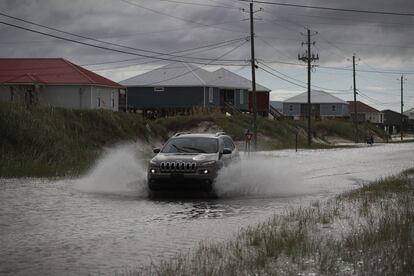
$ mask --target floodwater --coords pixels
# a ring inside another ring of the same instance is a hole
[[[235,174],[240,168],[225,170],[218,178],[217,188],[220,198],[215,200],[199,199],[148,199],[145,186],[145,166],[136,152],[138,145],[128,145],[108,151],[89,174],[78,179],[0,179],[0,274],[11,275],[104,275],[127,271],[143,265],[169,258],[177,253],[184,253],[197,246],[200,242],[220,242],[230,238],[243,227],[262,221],[274,214],[292,206],[307,204],[312,200],[325,199],[340,192],[355,188],[368,181],[397,173],[406,168],[414,167],[414,143],[401,144],[390,144],[348,149],[295,151],[288,150],[260,153],[242,162],[242,175]]]

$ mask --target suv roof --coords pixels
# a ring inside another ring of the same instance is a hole
[[[202,137],[217,138],[223,135],[228,136],[224,133],[226,132],[218,132],[214,134],[212,133],[200,133],[182,132],[178,132],[180,133],[176,133],[173,137]]]

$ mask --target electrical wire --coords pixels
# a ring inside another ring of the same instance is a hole
[[[260,69],[269,74],[277,78],[289,83],[298,87],[304,88],[306,89],[307,87],[296,83],[285,78],[279,76],[266,69],[262,67],[259,67]]]
[[[92,47],[95,48],[126,54],[137,56],[159,60],[170,61],[182,62],[184,60],[180,59],[166,58],[147,55],[116,49],[106,47],[80,41],[51,34],[39,31],[9,23],[0,20],[0,24],[20,29],[50,37],[61,40],[63,40],[74,43]],[[191,63],[204,65],[209,63],[197,61],[190,61]],[[242,61],[240,60],[232,60],[235,61]],[[204,59],[207,60],[212,60],[210,59]],[[215,65],[219,65],[221,64],[217,64]],[[217,61],[219,60],[214,60]]]
[[[214,43],[202,46],[195,47],[182,50],[173,51],[168,53],[169,54],[174,54],[188,52],[194,52],[191,54],[198,53],[208,51],[227,46],[234,44],[234,42],[243,41],[241,40],[246,40],[246,38],[241,38],[237,39],[234,39],[221,42],[217,43]],[[108,62],[104,62],[89,64],[84,64],[80,66],[92,66],[108,64],[118,63],[130,61],[135,61],[144,59],[146,58],[134,58],[132,59],[127,59]],[[180,55],[176,57],[188,57],[190,56],[184,55]],[[148,62],[143,62],[145,63],[132,64],[135,65],[145,64]],[[163,54],[162,54],[158,56],[163,56]]]
[[[93,41],[100,43],[106,44],[131,50],[148,53],[166,56],[176,57],[178,57],[171,54],[164,53],[155,51],[138,48],[128,46],[110,42],[105,41],[89,37],[65,31],[55,28],[44,25],[27,20],[12,16],[8,15],[4,13],[0,12],[0,15],[9,18],[16,20],[43,28],[61,33],[80,38]],[[187,57],[202,60],[211,60],[206,58],[191,57]],[[244,39],[244,37],[243,38],[239,38],[236,40]]]
[[[239,10],[239,9],[233,6],[217,5],[197,3],[193,3],[189,2],[174,0],[158,0],[161,2],[167,2],[180,4],[196,6],[205,7],[223,8],[234,9]]]
[[[348,94],[350,91],[350,89],[334,89],[323,87],[316,85],[312,84],[312,87],[318,88],[323,90],[330,91],[332,95],[333,94]],[[260,63],[269,69],[270,70],[272,70],[278,73],[279,74],[283,75],[283,76],[293,80],[304,84],[307,85],[307,83],[298,79],[292,77],[277,70],[263,63]],[[335,92],[336,93],[332,93],[331,91]]]
[[[297,8],[301,8],[316,9],[323,10],[338,11],[342,12],[361,13],[371,14],[386,15],[401,16],[405,16],[414,17],[414,13],[402,13],[398,12],[376,11],[372,10],[352,9],[339,8],[327,7],[317,6],[307,5],[303,5],[287,3],[273,2],[268,1],[252,0],[237,0],[241,2],[246,2],[264,4],[274,5],[281,6]]]
[[[161,83],[167,81],[179,78],[183,76],[188,74],[193,73],[198,70],[199,70],[208,65],[212,65],[213,62],[220,59],[225,56],[233,52],[247,43],[247,41],[244,41],[244,42],[231,49],[210,62],[210,63],[204,65],[200,67],[198,67],[194,70],[191,70],[182,74],[180,74],[171,78],[166,79],[155,82],[143,84],[140,86],[148,86]]]
[[[144,6],[132,1],[126,0],[118,0],[120,1],[140,8],[145,10],[150,11],[154,13],[172,18],[189,23],[195,24],[203,26],[210,27],[226,31],[231,32],[241,33],[245,33],[246,35],[246,32],[233,30],[229,29],[216,27],[214,26],[210,26],[207,24],[206,24],[188,19],[163,12],[150,8]]]

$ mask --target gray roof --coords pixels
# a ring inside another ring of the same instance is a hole
[[[404,115],[410,115],[413,111],[414,113],[414,108],[410,108],[412,109],[409,109],[403,112]]]
[[[209,84],[213,86],[223,87],[242,88],[252,91],[252,82],[249,80],[224,68],[221,68],[211,73],[213,77],[214,78],[210,80]],[[256,83],[256,90],[264,92],[264,91],[268,92],[272,90]]]
[[[252,82],[245,78],[223,68],[217,70],[213,72],[208,71],[194,65],[180,62],[176,63],[173,63],[125,80],[120,82],[122,85],[131,87],[136,86],[171,86],[175,87],[192,86],[202,86],[227,88],[244,89],[251,90]],[[256,83],[256,91],[269,91],[271,90]]]
[[[206,86],[206,80],[209,79],[210,72],[196,66],[190,64],[184,63],[172,63],[137,76],[130,78],[120,82],[125,86]]]
[[[337,103],[348,104],[347,102],[324,91],[316,90],[312,90],[311,93],[311,103]],[[290,98],[284,101],[284,103],[307,103],[308,101],[308,94],[309,93],[305,92]]]
[[[270,105],[274,108],[279,111],[283,111],[283,102],[281,101],[270,101]]]

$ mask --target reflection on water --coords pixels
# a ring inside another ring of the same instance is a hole
[[[240,209],[227,205],[217,204],[213,204],[209,202],[198,202],[191,205],[184,208],[184,209],[167,214],[168,219],[186,219],[184,220],[221,218],[225,217],[236,216],[240,213]]]

